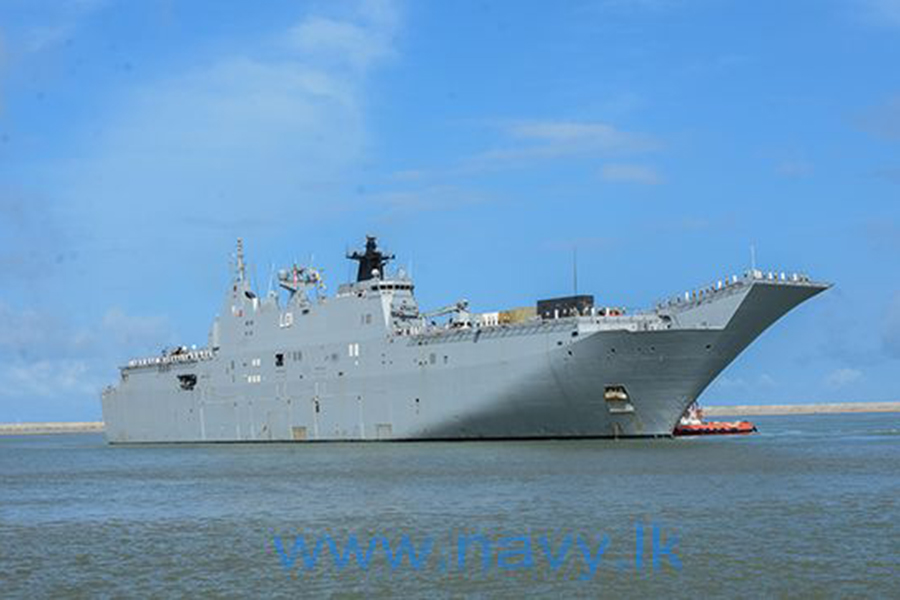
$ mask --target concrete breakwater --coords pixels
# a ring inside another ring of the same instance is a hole
[[[703,407],[704,417],[735,416],[764,416],[857,413],[900,412],[900,402],[846,402],[844,403],[821,403],[777,405],[746,405],[724,406],[709,406]]]
[[[24,435],[47,434],[92,433],[103,432],[104,425],[102,421],[97,421],[93,422],[41,422],[0,424],[0,435]]]

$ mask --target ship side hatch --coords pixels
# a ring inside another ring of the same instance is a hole
[[[624,385],[606,385],[604,392],[604,400],[606,401],[609,412],[613,414],[634,413],[634,407],[631,402],[627,391]]]
[[[197,381],[197,376],[194,374],[182,374],[177,376],[181,389],[187,391],[193,390],[196,385]]]

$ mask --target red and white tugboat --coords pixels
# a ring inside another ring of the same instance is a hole
[[[685,412],[673,432],[674,436],[741,434],[748,434],[758,431],[752,422],[746,421],[718,422],[704,422],[702,409],[694,402]]]

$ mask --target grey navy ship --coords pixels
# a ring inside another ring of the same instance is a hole
[[[176,347],[154,357],[132,360],[120,369],[120,381],[102,391],[102,407],[107,439],[110,443],[369,440],[417,440],[671,436],[680,418],[716,376],[768,327],[794,307],[830,286],[801,275],[751,270],[657,304],[654,308],[633,313],[616,308],[595,306],[591,295],[579,295],[538,301],[533,307],[474,314],[464,299],[432,312],[420,312],[410,276],[401,270],[389,275],[388,263],[395,257],[380,250],[374,237],[367,237],[365,248],[346,255],[358,264],[356,280],[342,285],[332,297],[324,293],[321,272],[310,266],[295,265],[276,274],[281,291],[259,297],[248,280],[240,239],[233,266],[233,276],[205,348]]]

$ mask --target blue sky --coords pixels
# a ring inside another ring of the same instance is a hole
[[[271,266],[315,256],[333,289],[351,273],[341,255],[367,233],[378,234],[404,265],[412,265],[421,304],[429,309],[465,296],[477,310],[496,310],[571,291],[571,248],[578,246],[579,291],[594,293],[599,304],[638,307],[748,268],[752,244],[762,268],[804,272],[837,285],[779,322],[722,374],[701,399],[708,404],[900,399],[900,0],[829,0],[749,3],[735,0],[605,0],[561,2],[204,2],[84,0],[2,0],[0,12],[0,421],[99,419],[99,389],[116,380],[116,364],[173,343],[202,344],[225,287],[235,237],[243,235],[259,286],[266,288]]]

